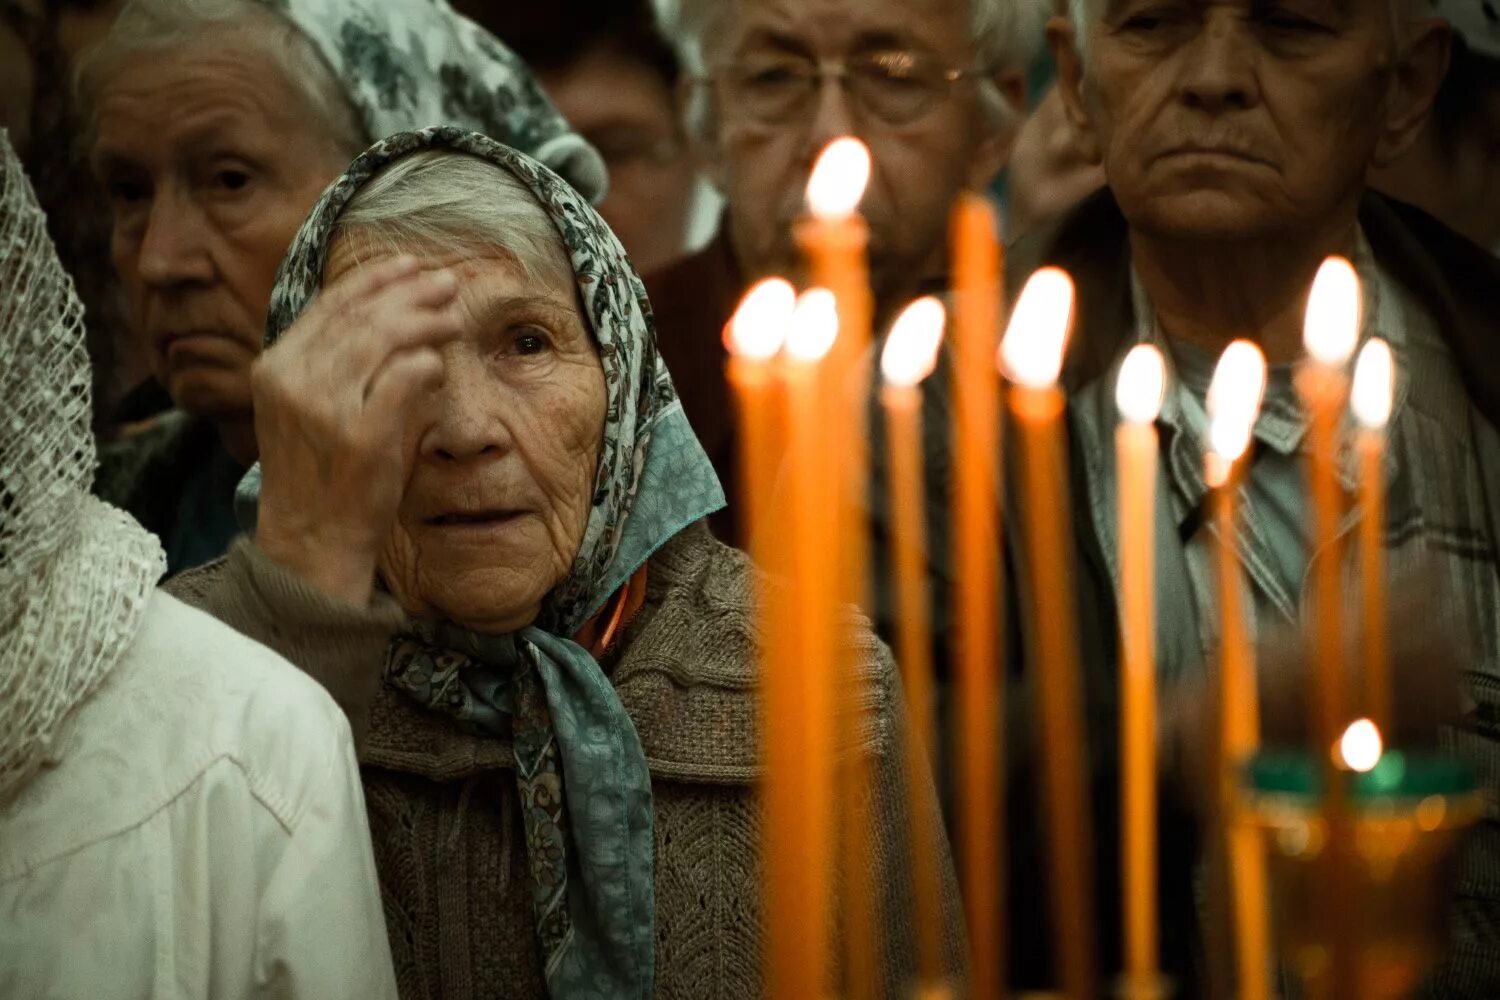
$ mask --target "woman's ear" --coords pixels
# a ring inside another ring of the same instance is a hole
[[[1089,163],[1102,163],[1102,150],[1084,101],[1083,90],[1085,70],[1083,58],[1078,49],[1076,28],[1068,17],[1056,16],[1049,20],[1046,30],[1047,38],[1057,69],[1056,87],[1068,121],[1074,131],[1079,151]]]
[[[1448,72],[1451,40],[1450,29],[1445,21],[1433,18],[1407,25],[1406,36],[1400,41],[1387,91],[1384,125],[1374,155],[1375,166],[1383,167],[1401,158],[1413,147],[1427,122],[1434,100]]]

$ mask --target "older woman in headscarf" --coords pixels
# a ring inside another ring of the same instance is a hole
[[[8,415],[0,424],[0,996],[8,998],[293,998],[362,1000],[396,996],[353,744],[345,718],[324,690],[274,653],[154,588],[165,560],[159,542],[122,512],[88,495],[95,455],[90,432],[90,376],[79,303],[45,233],[44,222],[4,131],[0,131],[0,390]]]
[[[534,154],[593,198],[605,186],[602,160],[562,120],[519,60],[486,32],[454,13],[443,0],[131,0],[103,41],[81,63],[78,82],[89,121],[90,162],[113,207],[112,254],[133,335],[175,410],[103,455],[97,492],[132,513],[165,541],[171,573],[221,556],[234,532],[233,488],[257,454],[248,372],[264,335],[266,308],[276,270],[299,224],[324,188],[362,148],[395,132],[441,124],[462,125]]]
[[[255,508],[255,538],[237,541],[225,561],[177,577],[173,588],[320,677],[364,729],[364,779],[399,986],[404,997],[760,997],[761,938],[754,594],[760,584],[745,556],[714,541],[702,520],[724,497],[658,357],[645,293],[616,239],[585,201],[544,166],[479,135],[445,127],[388,138],[357,159],[307,219],[281,272],[272,303],[267,349],[254,374],[261,465],[240,488],[246,516]],[[891,656],[850,612],[846,633],[858,660],[858,704],[868,708],[843,759],[873,762],[870,796],[873,883],[881,897],[885,995],[907,995],[914,947],[905,834],[914,808],[944,844],[930,784],[909,795],[896,748],[904,726]],[[963,942],[947,848],[942,854],[947,971],[958,976]]]

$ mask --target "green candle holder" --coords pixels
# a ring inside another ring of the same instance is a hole
[[[1348,900],[1341,903],[1356,961],[1355,993],[1350,997],[1330,997],[1328,928],[1320,921],[1321,864],[1326,844],[1326,825],[1322,813],[1322,775],[1316,759],[1308,752],[1274,751],[1257,755],[1241,770],[1238,822],[1251,824],[1262,833],[1267,853],[1275,939],[1281,959],[1312,1000],[1397,1000],[1408,996],[1443,953],[1446,942],[1452,863],[1460,834],[1481,816],[1482,802],[1472,770],[1452,757],[1388,752],[1366,773],[1345,772],[1350,829]]]

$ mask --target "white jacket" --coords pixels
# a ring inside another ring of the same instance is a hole
[[[57,744],[56,761],[0,810],[0,999],[9,1000],[145,1000],[149,998],[295,998],[381,1000],[396,994],[361,786],[347,722],[330,697],[313,681],[268,650],[158,590],[133,645],[95,693],[67,719]]]

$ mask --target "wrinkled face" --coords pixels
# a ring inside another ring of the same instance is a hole
[[[1068,95],[1076,117],[1096,144],[1111,186],[1134,227],[1182,235],[1251,237],[1284,231],[1357,202],[1365,173],[1389,137],[1394,59],[1388,5],[1372,0],[1100,0],[1105,16],[1092,27],[1082,86]]]
[[[597,209],[623,243],[639,273],[650,273],[680,255],[684,247],[696,173],[679,127],[674,95],[666,81],[648,65],[605,46],[597,46],[569,65],[565,72],[538,75],[541,83],[566,120],[602,154],[609,172],[608,194]]]
[[[322,135],[302,93],[284,81],[281,69],[253,46],[199,46],[139,54],[124,62],[103,86],[97,103],[98,133],[91,155],[92,168],[110,196],[113,209],[112,257],[124,292],[133,333],[142,340],[154,372],[180,408],[212,420],[240,419],[250,413],[249,367],[261,347],[269,298],[278,266],[307,211],[349,158]]]
[[[570,277],[529,278],[509,254],[490,257],[428,256],[424,267],[452,269],[459,282],[464,335],[443,348],[444,382],[418,403],[410,418],[406,443],[415,460],[397,520],[377,564],[387,588],[410,614],[449,619],[478,632],[509,632],[533,622],[546,595],[568,574],[580,547],[589,514],[607,402],[602,366]],[[336,244],[325,272],[325,286],[353,265],[353,257]]]
[[[736,91],[760,86],[824,61],[849,63],[889,57],[898,64],[910,55],[926,64],[954,70],[973,69],[969,0],[738,0],[704,54],[714,81],[712,170],[730,205],[730,237],[747,278],[796,271],[798,260],[791,224],[803,212],[807,179],[818,154],[832,139],[851,133],[866,142],[872,154],[873,175],[861,208],[871,228],[872,275],[878,291],[903,285],[940,267],[950,207],[960,189],[987,184],[1003,163],[1005,149],[990,126],[972,77],[941,85],[926,110],[901,124],[885,120],[854,96],[849,83],[826,77],[806,102],[771,121],[746,111],[753,104]]]

